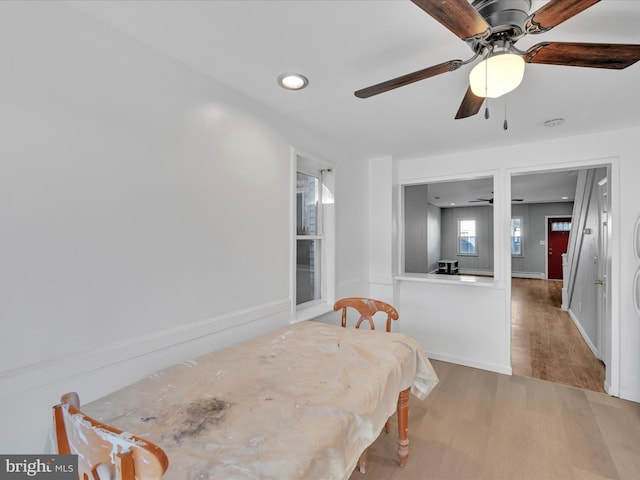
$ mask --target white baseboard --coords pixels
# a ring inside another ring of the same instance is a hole
[[[612,388],[612,387],[610,383],[605,379],[604,388],[606,393],[610,395],[612,395],[612,392],[611,394]],[[613,396],[617,396],[615,395],[613,395]]]
[[[575,324],[581,335],[592,352],[596,357],[596,358],[600,358],[598,351],[596,347],[592,342],[586,333],[586,332],[575,315],[571,309],[568,309],[567,311],[574,324]]]
[[[635,402],[640,403],[640,390],[636,389],[631,389],[621,388],[619,398]]]
[[[430,352],[426,352],[428,358],[441,361],[489,371],[508,375],[512,375],[512,369],[510,365],[503,365],[481,362],[449,355]]]
[[[568,292],[566,288],[566,284],[565,284],[562,289],[562,299],[561,310],[564,311],[569,311]]]

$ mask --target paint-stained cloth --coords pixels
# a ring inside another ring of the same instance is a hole
[[[437,376],[419,344],[404,334],[339,327],[311,321],[291,325],[251,340],[162,370],[136,383],[82,407],[83,412],[103,422],[151,441],[163,448],[169,458],[170,466],[163,480],[197,479],[345,479],[350,476],[360,455],[379,435],[388,417],[395,412],[399,392],[409,387],[416,397],[424,399],[438,382]]]

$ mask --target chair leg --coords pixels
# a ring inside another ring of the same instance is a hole
[[[409,453],[408,426],[409,400],[409,388],[400,392],[397,405],[398,421],[398,447],[397,451],[399,459],[400,467],[404,467],[406,463]]]

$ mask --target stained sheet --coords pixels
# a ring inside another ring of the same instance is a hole
[[[395,412],[399,392],[407,388],[418,398],[426,397],[439,380],[421,348],[412,338],[401,334],[346,328],[308,321],[291,325],[238,345],[169,367],[136,383],[82,407],[84,413],[105,423],[152,441],[164,449],[171,464],[163,479],[292,479],[345,479],[350,476],[362,451],[376,439],[389,416]]]

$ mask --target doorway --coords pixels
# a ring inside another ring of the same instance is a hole
[[[511,204],[511,218],[531,207],[530,217],[534,223],[529,223],[525,215],[524,225],[533,236],[524,234],[525,255],[530,258],[521,258],[511,255],[511,356],[513,373],[599,391],[606,391],[615,395],[615,390],[611,388],[610,372],[605,370],[605,363],[610,365],[613,344],[611,318],[608,290],[605,280],[609,273],[611,258],[606,252],[612,233],[608,220],[610,204],[610,166],[599,165],[595,167],[583,167],[579,170],[559,170],[540,173],[530,172],[511,175],[511,197],[526,198],[517,187],[524,182],[537,183],[543,178],[546,186],[552,185],[557,177],[562,179],[572,172],[582,193],[576,198],[576,191],[568,195],[569,200],[576,200],[576,214],[571,210],[563,212],[549,208],[542,218],[534,218],[533,205]],[[572,263],[577,270],[578,281],[575,285],[578,292],[588,292],[589,301],[573,296],[574,302],[561,308],[564,298],[563,284],[568,284],[569,278],[564,278],[562,255],[573,247],[568,246],[570,235],[586,238],[582,257]],[[581,384],[578,377],[591,376],[591,386]],[[590,212],[587,218],[576,216],[581,212]],[[570,355],[581,350],[586,355]],[[532,258],[540,254],[539,264]],[[533,317],[526,322],[522,321],[525,316]],[[601,292],[595,290],[596,286],[601,287]]]

